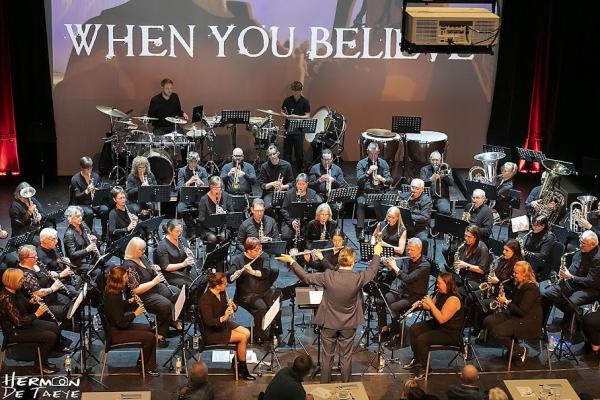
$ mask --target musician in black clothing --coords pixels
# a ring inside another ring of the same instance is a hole
[[[501,294],[496,299],[504,310],[488,316],[484,319],[484,324],[488,330],[499,343],[509,349],[513,339],[526,338],[531,338],[541,333],[543,323],[540,290],[534,274],[530,264],[525,261],[519,261],[514,266],[514,279],[516,286],[510,298]],[[523,363],[526,359],[526,348],[516,344],[512,355],[521,358]]]
[[[312,189],[308,188],[308,178],[306,174],[302,173],[296,177],[295,186],[286,192],[284,196],[281,212],[283,219],[281,229],[281,236],[283,240],[291,240],[295,235],[297,230],[302,229],[301,225],[304,219],[305,218],[292,218],[290,215],[289,207],[291,203],[321,203],[322,201],[321,197]]]
[[[430,345],[457,345],[463,333],[462,330],[465,316],[460,293],[451,273],[445,272],[438,276],[436,282],[438,293],[432,298],[425,296],[422,301],[422,308],[429,311],[433,318],[413,324],[410,329],[410,341],[413,354],[413,359],[403,368],[418,368],[416,379],[423,379],[425,375],[424,367],[426,363]]]
[[[183,186],[189,187],[208,186],[208,174],[205,168],[199,165],[200,157],[198,153],[191,150],[187,155],[187,165],[180,168],[177,175],[177,184],[176,188],[179,192]],[[187,234],[186,236],[191,237],[194,229],[194,215],[193,211],[197,206],[193,203],[186,203],[180,200],[177,206],[177,213],[183,220],[185,222]]]
[[[21,269],[9,268],[4,273],[2,277],[2,282],[4,287],[0,292],[0,323],[2,327],[2,332],[7,342],[16,342],[33,343],[39,346],[41,355],[43,370],[44,374],[52,374],[57,372],[58,368],[54,365],[48,362],[48,354],[58,342],[59,332],[57,323],[39,319],[47,313],[48,309],[47,305],[40,305],[34,312],[30,312],[22,307],[23,301],[19,299],[19,290],[22,286],[24,273]]]
[[[152,376],[158,376],[156,360],[156,338],[153,330],[146,324],[133,323],[134,319],[146,311],[143,304],[136,304],[134,298],[127,300],[124,299],[125,288],[129,281],[127,269],[122,266],[116,266],[110,270],[105,289],[103,301],[103,312],[106,318],[107,324],[106,328],[109,332],[112,344],[118,344],[132,342],[141,342],[143,349],[145,374]]]
[[[225,191],[233,195],[252,195],[252,186],[256,183],[257,179],[255,168],[252,164],[244,161],[244,154],[242,148],[235,148],[232,153],[232,161],[224,165],[221,170],[220,176],[224,183],[225,187]]]
[[[489,269],[489,273],[487,277],[487,281],[494,289],[490,291],[490,295],[494,293],[498,294],[498,286],[501,282],[507,296],[511,296],[514,286],[513,277],[514,267],[516,263],[523,260],[522,252],[519,242],[514,239],[510,239],[505,242],[502,255],[496,259],[492,263]]]
[[[423,245],[423,254],[427,254],[428,244],[428,231],[431,219],[431,214],[433,207],[432,199],[424,193],[424,184],[423,180],[416,178],[411,181],[410,187],[411,191],[406,200],[408,200],[408,207],[411,213],[411,217],[414,223],[414,227],[408,227],[408,237],[416,237],[420,239]]]
[[[27,182],[21,182],[16,188],[14,195],[14,199],[9,209],[9,214],[11,222],[11,236],[18,236],[38,229],[41,227],[44,211],[41,204],[34,196],[36,192],[34,188],[30,186]]]
[[[141,186],[153,186],[157,185],[156,179],[150,168],[150,165],[147,158],[142,156],[137,156],[132,162],[132,166],[131,171],[127,178],[126,185],[126,191],[127,197],[130,202],[129,207],[131,212],[136,215],[140,215],[140,219],[146,219],[150,216],[150,212],[152,207],[151,203],[140,203],[138,200],[138,191]]]
[[[64,268],[62,264],[58,261],[63,260],[70,263],[70,259],[64,257],[58,241],[58,234],[56,230],[52,228],[43,228],[40,233],[40,243],[36,249],[39,262],[46,267],[49,271],[61,272]]]
[[[376,304],[378,319],[378,325],[383,337],[391,336],[392,340],[388,344],[389,347],[394,347],[400,343],[401,339],[398,335],[400,333],[398,317],[405,311],[410,308],[414,302],[423,298],[427,293],[428,283],[431,266],[429,262],[422,254],[422,246],[421,241],[417,238],[412,238],[408,240],[407,250],[407,254],[409,258],[408,268],[404,270],[398,267],[394,258],[384,258],[383,262],[394,272],[398,281],[398,287],[397,291],[385,293],[385,300],[388,304],[392,312],[391,319],[392,317],[391,329],[388,329],[387,322],[387,308],[381,299],[377,299]]]
[[[464,235],[465,243],[458,248],[458,259],[454,261],[454,266],[455,270],[460,271],[460,275],[464,282],[471,282],[470,286],[474,291],[483,278],[488,272],[489,266],[489,251],[487,246],[481,239],[481,231],[479,227],[475,225],[471,225],[466,228]]]
[[[164,237],[159,243],[153,255],[154,261],[161,269],[169,284],[180,287],[184,285],[189,288],[192,282],[188,267],[195,265],[195,260],[189,247],[189,243],[182,236],[182,226],[179,220],[173,219],[163,225]]]
[[[154,133],[158,135],[164,134],[171,128],[173,128],[173,124],[165,120],[166,117],[183,117],[183,119],[188,120],[188,116],[182,109],[178,95],[173,92],[173,80],[166,78],[161,81],[162,92],[152,97],[148,109],[148,117],[159,119],[153,120],[152,123],[154,127]]]
[[[565,300],[561,294],[565,295],[573,305],[578,306],[589,304],[600,297],[600,254],[597,235],[591,231],[586,231],[582,233],[580,241],[580,250],[575,253],[572,259],[570,267],[559,272],[559,276],[563,279],[558,283],[549,285],[542,294],[543,298],[544,315],[547,316],[552,305],[562,310],[564,314],[563,321],[563,330],[570,325],[573,314],[573,310]]]
[[[198,297],[198,301],[197,308],[200,314],[200,319],[205,329],[206,336],[204,339],[206,344],[218,344],[235,343],[237,347],[238,370],[240,375],[246,380],[255,380],[256,378],[250,374],[247,368],[246,359],[246,352],[247,344],[250,338],[250,331],[246,328],[230,320],[237,307],[233,302],[229,302],[226,291],[227,283],[227,277],[224,273],[218,272],[208,274],[208,288],[205,293]]]
[[[308,118],[310,111],[310,102],[302,94],[303,84],[298,81],[294,81],[290,86],[292,95],[284,99],[281,109],[281,113],[286,117],[291,116],[296,119],[301,118]],[[288,129],[289,119],[286,119],[286,133],[284,141],[284,158],[291,163],[292,159],[292,150],[294,150],[296,162],[296,172],[301,173],[304,167],[304,150],[303,146],[304,140],[304,134],[301,130],[291,131]]]
[[[95,262],[99,255],[99,251],[97,245],[97,238],[91,232],[89,228],[82,220],[83,212],[79,206],[69,206],[65,212],[65,218],[69,224],[65,232],[63,240],[66,256],[83,271],[88,271]]]
[[[307,267],[317,272],[323,272],[328,269],[335,270],[339,269],[338,261],[339,253],[345,244],[345,236],[343,232],[340,228],[335,228],[332,232],[331,237],[332,245],[335,249],[323,252],[317,248],[309,254],[305,254],[304,257]]]
[[[262,190],[262,197],[264,201],[267,212],[270,216],[275,216],[272,205],[273,191],[285,191],[289,189],[294,178],[291,165],[288,161],[280,159],[280,152],[273,143],[267,148],[267,154],[268,160],[263,163],[260,168],[258,178],[258,182]]]
[[[434,151],[429,155],[430,165],[423,166],[420,170],[420,179],[429,184],[431,189],[430,191],[432,200],[438,213],[446,215],[450,215],[452,210],[449,199],[449,187],[455,185],[449,168],[445,173],[439,170],[442,159],[440,152]]]
[[[224,214],[233,212],[233,207],[230,195],[222,190],[222,181],[220,177],[216,176],[212,176],[209,180],[209,192],[202,197],[199,203],[199,217],[198,219],[200,231],[200,236],[211,248],[225,240],[225,231],[220,232],[214,227],[210,227],[206,225],[207,220],[210,215],[217,214]]]
[[[178,297],[180,291],[179,288],[162,283],[161,274],[156,273],[157,268],[160,272],[160,267],[151,265],[148,259],[145,255],[146,244],[143,239],[134,236],[128,244],[125,253],[123,265],[128,271],[128,286],[133,293],[139,295],[147,310],[151,313],[156,315],[156,320],[158,339],[158,346],[162,348],[168,347],[168,341],[165,339],[167,335],[169,326],[171,322],[174,304]],[[181,326],[177,324],[177,328],[181,330]]]
[[[244,253],[235,255],[231,260],[227,274],[229,282],[236,282],[236,289],[234,297],[236,304],[249,311],[253,316],[255,323],[255,337],[262,341],[269,341],[274,334],[278,335],[282,333],[281,326],[281,314],[279,313],[267,331],[262,331],[262,324],[265,314],[276,299],[281,296],[281,290],[272,287],[278,275],[278,270],[271,267],[269,254],[263,253],[261,243],[258,238],[248,237],[244,243]]]
[[[371,142],[367,148],[367,157],[359,161],[356,166],[357,184],[361,192],[356,201],[356,214],[357,218],[356,231],[356,235],[359,241],[364,240],[363,228],[366,211],[366,193],[380,193],[385,191],[392,183],[392,179],[388,163],[384,160],[378,157],[379,153],[379,147],[377,143]]]
[[[549,278],[551,264],[553,247],[556,242],[556,238],[554,234],[549,228],[547,218],[543,215],[532,218],[531,226],[532,230],[526,235],[524,242],[524,255],[526,260],[532,265],[538,281],[542,281]]]
[[[472,196],[472,202],[465,205],[464,211],[470,213],[468,223],[478,226],[480,229],[480,236],[481,240],[486,241],[491,236],[494,220],[493,213],[489,206],[485,204],[486,200],[485,193],[482,189],[474,189]]]
[[[539,186],[535,186],[530,192],[526,200],[525,207],[527,215],[532,216],[535,212],[539,211],[541,206],[540,201],[541,190],[547,176],[547,172],[545,170],[541,176],[541,183]]]
[[[111,241],[115,241],[131,233],[137,225],[139,217],[135,214],[131,213],[127,204],[127,197],[124,189],[120,186],[114,186],[111,191],[112,196],[116,206],[110,211],[109,216],[108,228],[109,232],[109,237]]]
[[[248,237],[257,237],[261,242],[270,241],[276,241],[280,239],[279,231],[275,220],[269,216],[265,214],[265,204],[261,198],[254,199],[250,210],[252,215],[243,222],[238,230],[238,235],[239,243],[244,243]]]
[[[333,163],[333,155],[331,149],[323,149],[321,153],[321,162],[312,166],[308,173],[309,181],[309,187],[317,192],[324,201],[328,199],[330,189],[335,189],[348,186],[348,184],[344,178],[343,170],[337,165]]]
[[[400,209],[397,207],[390,207],[386,213],[386,220],[377,223],[376,227],[371,239],[371,244],[375,244],[377,242],[381,242],[383,247],[393,247],[395,254],[403,255],[405,249],[407,232],[401,217]]]
[[[93,197],[100,183],[100,178],[98,174],[92,171],[93,165],[93,160],[89,157],[85,156],[80,159],[80,164],[81,170],[72,177],[70,183],[70,198],[69,205],[76,205],[81,207],[84,214],[83,219],[89,227],[94,228],[94,214],[99,215],[101,222],[103,240],[108,239],[108,233],[107,226],[109,214],[109,208],[105,205],[92,207]]]
[[[498,213],[501,220],[509,219],[510,213],[510,192],[513,188],[514,177],[518,171],[516,163],[506,162],[501,166],[501,174],[495,177],[495,182],[497,197],[494,208]]]
[[[322,203],[317,208],[315,214],[315,219],[309,222],[306,229],[306,238],[308,241],[319,240],[326,240],[330,239],[332,234],[337,227],[337,223],[332,218],[332,211],[328,203]]]

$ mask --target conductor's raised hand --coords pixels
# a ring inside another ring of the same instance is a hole
[[[275,257],[276,260],[289,264],[291,264],[296,261],[295,260],[293,257],[288,254],[283,254],[278,257]]]
[[[373,253],[378,256],[382,256],[381,255],[383,251],[383,247],[380,242],[374,246]]]

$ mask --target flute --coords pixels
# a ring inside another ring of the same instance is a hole
[[[233,302],[232,300],[227,293],[226,289],[224,292],[226,297],[226,302],[227,300],[228,307],[231,307],[233,312],[231,316],[233,321],[237,320],[236,319],[234,306],[233,308]]]

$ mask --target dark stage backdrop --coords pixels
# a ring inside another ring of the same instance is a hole
[[[366,0],[366,28],[379,26],[386,29],[335,31],[335,28],[350,28],[362,4],[353,0],[324,1],[320,0],[289,1],[255,0],[248,1],[200,0],[122,0],[84,1],[51,0],[51,52],[54,90],[53,95],[58,146],[58,175],[67,175],[77,170],[79,156],[99,153],[108,125],[106,117],[94,109],[97,104],[113,106],[136,115],[146,114],[150,97],[160,92],[159,81],[166,76],[173,79],[184,108],[189,115],[193,106],[203,104],[207,114],[217,114],[223,109],[250,109],[257,116],[256,108],[279,109],[292,80],[305,82],[305,95],[311,102],[312,113],[324,105],[344,115],[347,121],[344,159],[359,160],[358,137],[368,128],[390,128],[392,115],[418,115],[423,117],[422,129],[446,133],[449,138],[448,162],[455,167],[473,166],[472,155],[480,152],[486,136],[495,81],[496,57],[488,55],[458,56],[439,54],[405,55],[397,52],[401,14],[396,1]],[[220,130],[216,149],[221,155],[230,153],[229,136]],[[238,145],[253,150],[253,137],[241,127],[238,131]]]

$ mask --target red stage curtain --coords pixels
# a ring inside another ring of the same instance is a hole
[[[11,74],[11,61],[8,34],[9,36],[8,27],[7,2],[0,1],[0,175],[19,175],[19,163],[17,151],[16,131],[14,113]]]

